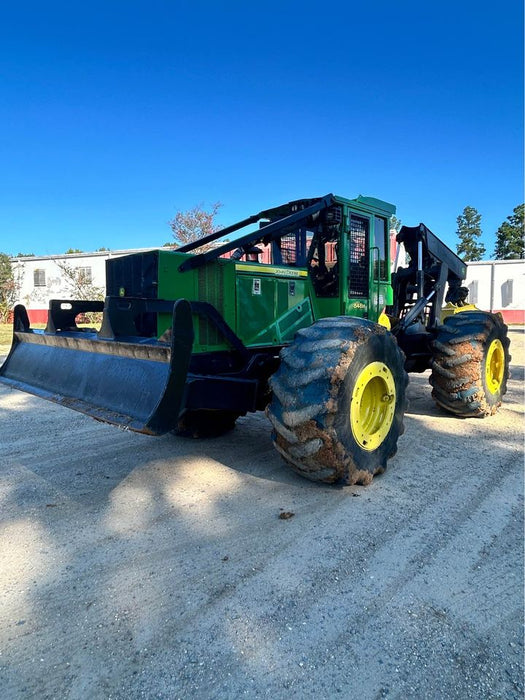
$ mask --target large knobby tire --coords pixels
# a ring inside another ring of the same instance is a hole
[[[355,484],[369,484],[375,474],[385,471],[387,460],[396,453],[398,437],[404,432],[403,417],[406,406],[405,392],[409,377],[404,369],[404,356],[393,336],[384,327],[366,320],[348,317],[325,318],[297,333],[293,343],[281,351],[281,365],[270,381],[273,396],[267,412],[274,429],[272,437],[276,448],[293,469],[308,479],[330,483]]]
[[[224,410],[200,410],[188,410],[179,418],[177,428],[173,431],[177,435],[182,437],[201,438],[209,438],[218,437],[234,429],[236,420],[240,414]]]
[[[433,343],[432,373],[429,381],[433,388],[432,395],[437,404],[447,411],[462,417],[485,417],[496,412],[507,389],[510,357],[509,352],[510,341],[507,335],[507,328],[500,315],[481,311],[470,311],[456,314],[447,318],[443,325],[439,327],[436,339]]]

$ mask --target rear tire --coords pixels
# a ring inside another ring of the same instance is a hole
[[[484,417],[494,414],[501,404],[503,395],[506,393],[510,359],[509,350],[510,341],[507,335],[507,328],[500,315],[481,311],[469,311],[456,314],[447,318],[444,324],[439,328],[437,337],[433,344],[432,373],[429,380],[433,388],[432,395],[438,405],[449,412],[462,417]]]
[[[293,343],[281,351],[281,366],[269,381],[274,395],[266,412],[274,428],[272,437],[277,450],[296,472],[309,479],[328,483],[369,484],[374,475],[385,471],[387,460],[396,453],[398,437],[404,432],[403,417],[406,406],[405,392],[408,376],[404,369],[404,356],[391,333],[381,326],[366,320],[348,317],[325,318],[297,333]]]
[[[236,420],[240,414],[223,410],[187,410],[179,419],[175,434],[182,437],[201,438],[209,438],[218,437],[234,429]]]

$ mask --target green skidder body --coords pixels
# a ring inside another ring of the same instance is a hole
[[[12,349],[0,372],[2,382],[125,428],[156,435],[170,431],[194,437],[219,435],[233,428],[238,416],[265,408],[272,425],[274,446],[292,468],[307,478],[333,483],[368,483],[395,453],[403,427],[407,371],[432,370],[433,393],[439,405],[461,416],[486,415],[496,410],[505,391],[509,356],[505,325],[476,310],[471,320],[466,305],[465,264],[424,226],[403,227],[395,239],[405,247],[407,264],[391,273],[390,222],[396,207],[382,200],[360,196],[350,200],[329,194],[324,197],[298,200],[266,210],[176,250],[153,250],[107,260],[105,301],[54,300],[50,303],[48,323],[44,332],[31,329],[24,306],[15,307]],[[448,366],[456,363],[458,342],[473,342],[477,350],[468,371],[479,378],[463,387],[463,373]],[[100,330],[78,328],[78,315],[103,310]],[[442,325],[441,308],[446,300],[448,316],[462,312],[460,320],[448,319]]]
[[[395,212],[394,206],[376,199],[361,197],[351,200],[336,197],[334,211],[340,211],[340,220],[324,234],[326,240],[316,240],[316,224],[301,226],[287,236],[294,241],[285,251],[278,264],[217,258],[200,267],[180,273],[179,268],[188,256],[177,251],[161,250],[136,256],[153,256],[156,260],[158,280],[158,298],[169,299],[185,298],[210,303],[247,347],[278,346],[291,342],[298,329],[307,327],[320,318],[329,316],[350,315],[377,321],[384,308],[392,303],[392,291],[390,279],[389,219]],[[194,352],[210,352],[229,349],[229,345],[212,324],[195,318]],[[171,324],[171,314],[159,314],[157,333],[159,337]],[[326,267],[326,281],[321,280],[319,265]],[[319,254],[324,257],[320,264]]]

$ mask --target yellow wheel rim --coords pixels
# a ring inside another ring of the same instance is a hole
[[[396,398],[395,382],[391,371],[383,362],[372,362],[361,371],[354,386],[350,408],[350,422],[353,435],[360,447],[368,451],[372,451],[378,448],[386,438],[394,419]]]
[[[493,394],[497,393],[500,389],[503,380],[505,364],[505,355],[502,343],[499,339],[494,339],[488,349],[485,365],[485,373],[486,385],[489,391]]]

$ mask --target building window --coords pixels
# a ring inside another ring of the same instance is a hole
[[[92,283],[92,268],[90,267],[80,267],[76,269],[78,269],[79,277],[80,280],[85,283]]]
[[[475,280],[468,285],[469,290],[468,301],[471,304],[477,304],[478,302],[478,282],[479,281]]]
[[[512,304],[513,300],[513,279],[508,279],[503,283],[501,287],[502,301],[502,307],[504,308]]]
[[[34,286],[37,287],[45,287],[46,285],[46,281],[45,270],[43,269],[35,269],[34,272]]]

